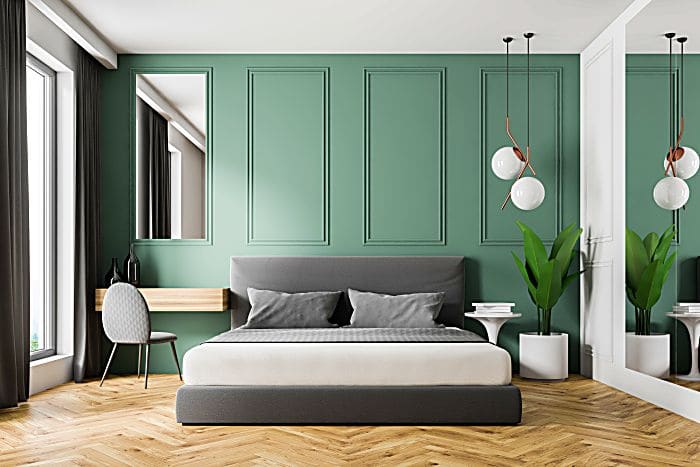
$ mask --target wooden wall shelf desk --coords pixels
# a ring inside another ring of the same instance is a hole
[[[149,306],[150,311],[157,312],[222,312],[229,310],[229,290],[225,288],[139,288]],[[95,303],[95,309],[101,312],[104,298],[107,289],[101,288],[96,290]]]

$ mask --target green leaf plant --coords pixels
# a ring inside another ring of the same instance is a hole
[[[551,335],[551,314],[552,310],[566,289],[584,271],[577,271],[569,274],[570,267],[574,259],[578,256],[578,252],[575,248],[578,240],[582,233],[582,229],[572,224],[561,231],[556,238],[548,255],[541,239],[532,229],[518,220],[516,224],[524,236],[524,262],[516,253],[511,252],[517,267],[526,283],[531,300],[536,305],[538,314],[538,335]]]
[[[627,298],[635,308],[635,335],[651,335],[651,314],[652,308],[660,299],[663,287],[669,275],[670,270],[676,259],[677,252],[668,255],[671,243],[675,234],[675,228],[672,224],[663,233],[660,238],[656,232],[651,232],[642,240],[640,236],[629,228],[626,229],[626,288]]]

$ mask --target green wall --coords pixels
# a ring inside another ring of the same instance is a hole
[[[227,287],[230,255],[464,255],[467,259],[467,301],[515,301],[524,317],[504,325],[499,343],[511,352],[517,370],[519,332],[536,330],[536,315],[509,252],[521,250],[515,219],[528,223],[550,242],[559,228],[578,220],[579,140],[579,57],[575,55],[533,55],[532,136],[533,164],[548,191],[543,206],[532,212],[520,212],[511,205],[503,213],[499,207],[510,186],[490,172],[490,154],[508,143],[504,130],[504,57],[496,55],[120,55],[118,71],[103,71],[101,131],[102,177],[102,266],[106,270],[112,256],[124,257],[130,240],[129,168],[130,74],[131,67],[210,67],[213,71],[213,202],[212,245],[138,245],[145,285]],[[153,329],[177,332],[179,353],[228,328],[228,313],[153,313]],[[571,287],[554,311],[553,327],[570,333],[570,370],[579,371],[579,305],[577,284]],[[525,145],[525,57],[515,56],[511,87],[512,126],[521,143]],[[166,345],[153,350],[152,369],[156,372],[173,372],[174,367]],[[136,359],[135,348],[118,353],[115,371],[134,371]],[[467,327],[486,335],[479,323],[467,322]]]
[[[652,319],[654,332],[670,332],[672,336],[672,373],[688,373],[690,358],[687,330],[683,324],[665,315],[677,301],[697,301],[696,280],[696,259],[700,254],[700,238],[697,234],[700,228],[700,174],[686,181],[692,194],[685,208],[675,212],[663,210],[654,203],[652,193],[654,186],[663,175],[662,161],[668,151],[669,131],[668,117],[669,95],[668,55],[643,55],[627,54],[626,137],[627,152],[626,159],[626,209],[627,225],[642,236],[651,231],[661,232],[672,223],[677,224],[678,238],[673,248],[678,252],[677,265],[672,270],[659,302],[654,308]],[[700,79],[700,55],[687,55],[685,62],[686,95],[685,101],[686,127],[682,144],[699,150],[700,146],[700,91],[694,84]],[[627,330],[634,330],[634,309],[628,302],[627,313]],[[674,66],[674,96],[679,73]]]

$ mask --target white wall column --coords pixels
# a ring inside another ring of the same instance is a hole
[[[626,24],[652,0],[636,0],[598,37],[581,54],[581,118],[580,223],[584,231],[582,239],[583,263],[587,271],[581,278],[581,340],[582,372],[594,379],[693,420],[700,422],[700,392],[627,369],[625,363],[625,134]]]

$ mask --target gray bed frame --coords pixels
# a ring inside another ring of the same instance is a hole
[[[177,391],[176,404],[177,421],[184,424],[474,424],[516,424],[520,422],[522,408],[520,391],[515,385],[487,386],[184,386]],[[463,327],[465,278],[464,258],[455,256],[345,257],[231,257],[230,285],[232,297],[231,326],[235,328],[245,323],[250,307],[246,291],[248,287],[291,292],[356,289],[393,294],[445,291],[445,302],[437,321],[448,326]],[[332,321],[341,325],[348,323],[352,309],[345,293],[334,313]]]

